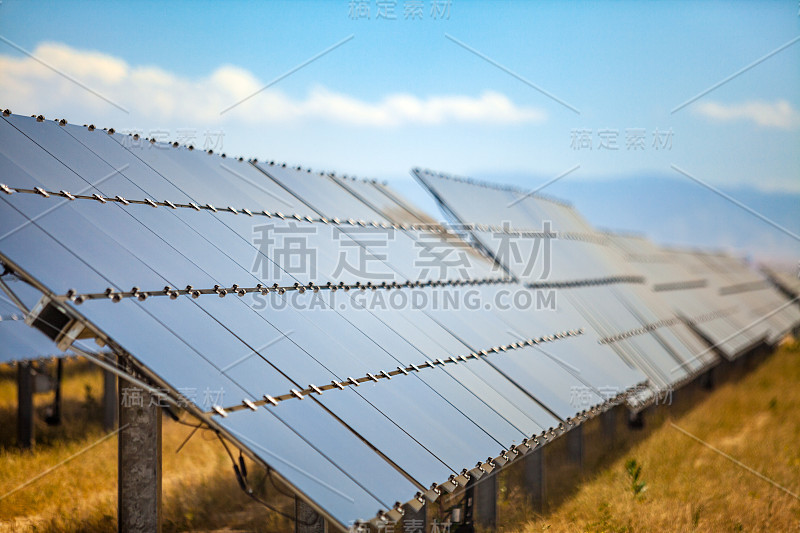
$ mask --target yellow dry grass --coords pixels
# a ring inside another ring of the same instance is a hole
[[[613,532],[656,531],[800,531],[800,497],[789,494],[800,495],[800,342],[786,344],[749,375],[719,387],[688,412],[669,419],[606,468],[581,485],[573,495],[547,516],[534,518],[522,527],[505,528],[529,533],[542,531]],[[635,459],[642,467],[642,477],[648,488],[639,498],[634,495],[625,465],[628,459]],[[681,428],[746,466],[741,466],[676,429]],[[760,473],[770,481],[762,479],[751,471]]]

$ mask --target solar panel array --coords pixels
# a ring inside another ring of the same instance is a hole
[[[665,390],[671,390],[716,364],[717,350],[732,360],[763,341],[772,344],[800,323],[800,314],[761,276],[736,259],[721,254],[661,249],[642,238],[602,233],[595,230],[570,206],[555,200],[511,187],[502,187],[415,168],[413,173],[431,192],[454,222],[467,229],[474,239],[516,278],[531,287],[558,287],[559,302],[570,301],[601,334],[599,342],[610,344],[619,356],[645,374],[652,389],[651,398]]]
[[[555,311],[497,305],[501,300],[530,292],[483,253],[429,220],[382,186],[275,164],[248,162],[97,129],[11,115],[0,120],[0,155],[3,174],[0,249],[8,280],[25,280],[115,351],[130,357],[138,372],[271,467],[299,493],[317,504],[331,522],[342,527],[385,511],[397,518],[401,501],[417,506],[526,452],[587,416],[622,400],[647,379],[607,346],[596,345],[596,327],[569,303]]]
[[[750,270],[724,257],[647,248],[665,263],[635,258],[635,240],[597,233],[568,205],[507,189],[484,188],[418,170],[417,174],[459,224],[443,228],[383,185],[270,162],[247,161],[84,126],[6,114],[0,122],[1,205],[0,258],[6,268],[3,281],[29,310],[42,297],[80,324],[174,400],[271,467],[295,492],[316,503],[330,522],[343,528],[359,519],[399,518],[402,503],[415,508],[522,455],[587,418],[623,400],[638,408],[661,391],[705,371],[718,357],[693,331],[717,342],[728,357],[736,357],[755,342],[772,341],[799,322],[791,310],[778,312],[746,334],[723,338],[743,320],[780,301],[772,289],[758,288]],[[1,362],[44,350],[34,342],[53,343],[32,328],[17,337],[21,320],[2,320],[0,334],[18,344],[4,343]],[[690,283],[697,277],[706,280],[698,289],[665,291],[661,285]]]

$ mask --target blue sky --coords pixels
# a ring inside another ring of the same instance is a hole
[[[0,35],[127,110],[127,114],[6,44],[0,42],[0,106],[22,114],[42,113],[47,117],[160,135],[219,148],[230,155],[271,159],[359,176],[396,180],[408,189],[408,168],[419,166],[476,177],[507,175],[521,186],[535,186],[579,164],[569,181],[659,175],[681,178],[669,165],[675,165],[717,187],[751,186],[767,191],[800,192],[800,41],[793,44],[678,111],[674,108],[799,36],[798,2],[641,2],[575,3],[450,1],[447,16],[431,14],[434,0],[423,0],[422,19],[405,20],[406,0],[393,1],[395,20],[377,19],[380,0],[368,1],[370,19],[353,17],[351,0],[244,3],[235,2],[33,3],[4,0],[0,6]],[[219,112],[322,51],[352,36],[350,40],[225,114]],[[627,130],[644,129],[644,145],[637,150],[626,149]],[[601,130],[616,131],[618,150],[599,149]],[[669,147],[654,148],[655,130],[671,134]],[[587,132],[592,149],[571,144],[579,129]],[[448,35],[511,71],[515,77],[449,39]],[[521,77],[552,95],[548,97],[517,78]]]

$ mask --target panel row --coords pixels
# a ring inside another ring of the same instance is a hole
[[[402,229],[381,223],[430,223],[383,187],[266,164],[253,164],[157,143],[131,143],[128,136],[10,115],[0,122],[0,159],[5,183],[0,205],[0,253],[72,312],[104,333],[174,392],[187,398],[343,525],[391,507],[559,425],[587,410],[618,400],[646,381],[646,377],[618,355],[612,345],[598,345],[596,328],[566,299],[555,306],[550,292],[538,292],[513,281],[491,258],[434,225]],[[288,393],[296,400],[269,402]],[[335,218],[356,223],[327,223]]]

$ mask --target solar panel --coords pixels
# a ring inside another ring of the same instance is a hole
[[[404,311],[388,308],[373,313],[382,321],[416,348],[419,353],[419,363],[415,362],[418,366],[425,361],[448,360],[447,364],[441,365],[437,364],[434,368],[451,376],[466,389],[527,435],[537,434],[548,428],[558,424],[558,420],[539,404],[532,400],[526,392],[510,386],[502,375],[480,358],[472,357],[465,360],[460,356],[470,356],[474,351],[450,331],[444,328],[420,310],[408,310]],[[429,372],[419,377],[426,379],[432,374]],[[356,309],[353,314],[364,314]],[[452,362],[451,357],[455,357],[457,362]]]
[[[725,279],[725,285],[719,288],[719,293],[725,299],[732,297],[743,302],[745,309],[750,311],[749,318],[751,322],[761,320],[767,327],[767,335],[771,343],[776,342],[792,329],[796,324],[800,323],[800,311],[796,306],[787,304],[786,300],[772,284],[766,276],[751,269],[742,261],[726,255],[717,254],[703,256],[708,263],[716,266],[716,270],[721,272]]]
[[[293,168],[280,164],[259,162],[256,165],[262,172],[296,197],[302,198],[319,213],[324,213],[328,218],[350,219],[370,221],[386,221],[382,216],[363,202],[346,191],[338,182],[327,175],[298,167]]]
[[[0,347],[0,363],[4,363],[61,356],[64,355],[55,348],[51,339],[27,326],[23,320],[15,315],[4,315],[0,321],[0,338],[4,339]]]
[[[373,180],[363,180],[332,175],[333,179],[352,194],[386,219],[398,224],[431,224],[435,221],[428,215],[418,210],[406,200],[399,196],[397,192],[389,189],[388,187]]]
[[[764,273],[779,290],[790,298],[794,299],[800,296],[800,276],[791,274],[787,272],[765,268]]]

